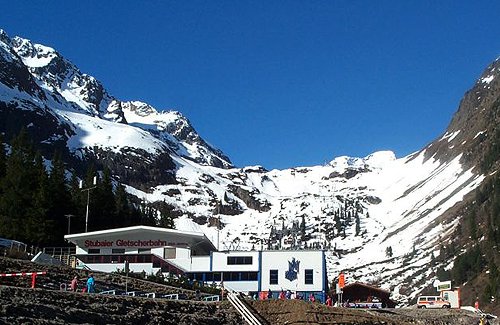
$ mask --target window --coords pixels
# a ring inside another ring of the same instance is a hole
[[[167,247],[168,248],[164,248],[164,258],[167,259],[175,259],[176,257],[176,250],[175,248]]]
[[[97,249],[91,248],[88,250],[88,254],[100,254],[100,249]]]
[[[252,256],[228,256],[227,259],[227,264],[230,265],[251,265],[252,263]]]
[[[270,270],[270,282],[268,283],[273,284],[278,284],[278,270]]]
[[[136,263],[150,263],[152,262],[152,258],[151,255],[137,255],[136,257],[135,255]]]
[[[217,272],[215,273],[213,273],[213,281],[221,281],[221,273]]]
[[[112,254],[123,254],[125,253],[125,249],[112,249]]]
[[[241,275],[237,272],[224,272],[223,275],[223,280],[226,281],[239,281],[239,275]]]
[[[151,249],[147,248],[139,248],[138,251],[139,254],[149,254],[151,253]]]
[[[203,279],[203,273],[191,273],[188,277],[193,280],[202,281]]]
[[[257,279],[257,272],[242,272],[241,275],[241,281],[256,281]]]
[[[311,269],[307,269],[303,272],[305,272],[305,284],[313,284],[313,270]]]

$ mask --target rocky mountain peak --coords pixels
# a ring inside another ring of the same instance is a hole
[[[124,102],[123,101],[122,106],[129,111],[132,112],[137,115],[142,117],[151,115],[152,114],[156,114],[158,113],[155,108],[148,104],[140,101],[127,101],[129,102]]]
[[[380,151],[371,154],[363,158],[352,157],[344,156],[337,157],[328,164],[333,167],[341,168],[346,169],[359,169],[368,168],[373,169],[380,168],[385,165],[389,162],[396,160],[394,152],[390,151]]]
[[[22,59],[25,64],[30,67],[36,67],[48,65],[54,58],[59,56],[57,52],[52,48],[38,44],[34,44],[29,40],[16,36],[11,40],[12,47]]]
[[[6,32],[2,29],[0,29],[0,42],[7,43],[5,44],[10,44],[10,38]]]
[[[32,43],[30,40],[15,36],[11,41],[12,49],[17,53],[36,80],[39,85],[48,90],[59,94],[68,101],[74,103],[80,108],[95,116],[122,123],[126,120],[121,112],[114,110],[113,114],[109,114],[108,107],[114,98],[107,93],[101,82],[89,75],[82,73],[75,65],[65,58],[52,48],[44,45]]]
[[[152,106],[146,103],[138,101],[130,101],[128,102],[121,102],[125,118],[130,125],[137,126],[146,129],[155,136],[160,138],[168,143],[171,148],[180,155],[191,159],[203,165],[210,165],[223,168],[227,168],[232,167],[231,160],[219,150],[208,144],[196,131],[188,119],[179,112],[171,110],[165,111],[159,111]]]
[[[21,92],[25,92],[37,100],[45,100],[46,98],[45,94],[40,88],[20,58],[12,48],[12,41],[4,30],[0,30],[0,82],[12,90],[16,89]],[[26,109],[30,105],[21,105]]]
[[[68,148],[73,151],[90,153],[95,148],[111,148],[116,151],[131,147],[149,152],[154,148],[162,152],[168,148],[179,156],[193,160],[201,164],[227,168],[232,166],[230,160],[219,150],[213,147],[203,140],[194,129],[188,119],[176,111],[159,111],[149,104],[138,101],[125,102],[117,99],[108,93],[102,83],[91,75],[83,73],[72,63],[51,47],[35,43],[22,37],[10,37],[2,29],[0,37],[0,83],[11,89],[5,93],[5,102],[14,100],[17,106],[36,111],[48,110],[57,115],[63,113],[62,120],[71,122],[69,127],[73,129],[67,134],[74,134],[75,138],[68,138],[66,134],[61,135],[60,139],[68,139]],[[142,140],[119,141],[120,134],[105,136],[106,140],[96,135],[103,130],[120,130],[141,135]],[[132,129],[121,129],[103,121],[129,125]],[[82,140],[79,134],[97,134]]]

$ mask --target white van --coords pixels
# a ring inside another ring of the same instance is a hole
[[[448,301],[439,296],[419,296],[417,302],[417,308],[451,308],[451,303]]]

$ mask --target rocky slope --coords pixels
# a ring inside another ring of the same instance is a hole
[[[98,272],[93,272],[96,283],[96,291],[117,290],[125,291],[125,281],[130,291],[154,292],[158,294],[183,294],[190,300],[180,301],[94,294],[85,294],[80,291],[75,293],[68,291],[61,291],[62,284],[68,284],[75,275],[80,279],[80,290],[89,272],[82,270],[77,270],[64,266],[50,266],[6,258],[0,258],[0,273],[13,273],[47,271],[46,275],[37,276],[37,284],[35,289],[30,289],[31,277],[0,277],[0,324],[119,324],[123,323],[138,324],[241,324],[241,318],[228,303],[217,304],[195,301],[195,293],[191,290],[162,285],[151,282],[118,275]]]
[[[1,278],[0,291],[0,324],[183,324],[242,324],[243,321],[227,301],[219,303],[205,303],[191,300],[179,301],[145,298],[76,293],[59,290],[61,283],[67,283],[76,273],[84,279],[85,271],[76,270],[63,266],[46,266],[24,261],[0,258],[0,272],[47,271],[47,275],[38,277],[37,289],[28,288],[30,281],[29,277]],[[474,324],[478,322],[478,317],[472,313],[459,310],[427,310],[405,309],[377,310],[361,310],[327,307],[318,303],[313,304],[296,300],[267,300],[265,301],[247,301],[248,305],[266,324],[384,324],[405,325],[409,324],[446,325]],[[171,293],[182,291],[192,298],[188,291],[181,289],[129,278],[129,288],[150,292],[166,292]],[[124,278],[119,275],[94,272],[98,291],[113,287],[120,288],[123,284]]]

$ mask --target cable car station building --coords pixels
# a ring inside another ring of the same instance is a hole
[[[186,276],[200,282],[222,284],[236,291],[254,294],[271,290],[275,299],[279,292],[289,290],[303,297],[308,297],[312,292],[316,299],[324,301],[328,286],[325,255],[323,250],[274,250],[252,251],[218,251],[210,240],[202,233],[144,226],[129,227],[67,235],[65,239],[76,245],[76,255],[78,266],[98,271],[111,272],[124,269],[124,262],[128,260],[130,271],[151,274],[159,272]]]

